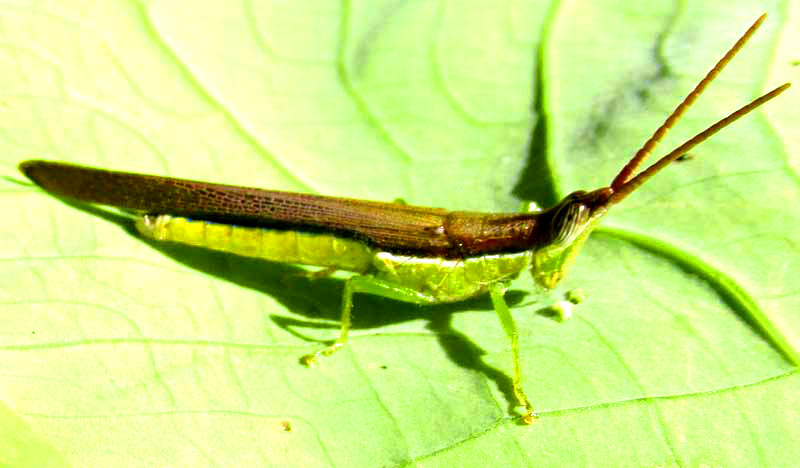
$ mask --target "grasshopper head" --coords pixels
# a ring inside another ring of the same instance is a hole
[[[549,245],[566,246],[574,243],[586,229],[596,224],[596,221],[608,211],[608,201],[613,193],[611,188],[603,188],[591,192],[577,191],[570,194],[558,204],[549,210],[548,232],[543,234]]]
[[[573,192],[556,205],[542,214],[542,230],[538,233],[541,241],[534,251],[531,269],[535,281],[540,285],[549,289],[554,287],[563,277],[569,265],[573,262],[589,235],[600,219],[607,213],[610,199],[613,193],[612,188],[602,188],[591,192],[581,191]]]

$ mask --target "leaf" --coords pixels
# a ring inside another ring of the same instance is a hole
[[[673,107],[764,9],[771,15],[756,36],[660,146],[659,155],[761,92],[796,77],[797,20],[790,20],[788,2],[776,8],[751,2],[657,4],[497,2],[318,2],[233,3],[208,1],[190,2],[0,3],[5,47],[0,50],[3,137],[0,203],[8,221],[0,230],[0,335],[2,404],[0,431],[21,436],[5,439],[0,460],[4,465],[147,466],[486,466],[587,466],[788,466],[798,459],[798,376],[793,360],[800,347],[797,162],[798,94],[795,88],[693,151],[693,158],[669,168],[608,215],[559,289],[548,298],[535,295],[528,275],[516,281],[510,297],[521,333],[525,386],[541,417],[532,427],[519,426],[511,416],[510,352],[488,299],[424,308],[358,295],[351,345],[313,371],[299,365],[298,358],[336,336],[342,281],[297,278],[295,267],[140,240],[125,219],[112,212],[64,203],[27,184],[15,168],[20,159],[39,157],[111,168],[246,185],[485,211],[513,211],[522,197],[548,204],[571,191],[605,186]],[[560,324],[545,312],[547,305],[575,287],[588,295],[571,320]]]

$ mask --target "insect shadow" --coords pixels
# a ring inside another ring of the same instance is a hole
[[[292,265],[236,255],[188,245],[151,240],[138,235],[132,216],[117,209],[79,203],[62,197],[56,197],[64,204],[120,226],[123,230],[174,260],[206,274],[268,295],[296,314],[304,315],[308,320],[280,315],[271,315],[270,319],[278,326],[303,340],[319,343],[316,339],[299,332],[298,328],[322,328],[334,330],[331,339],[338,333],[344,280],[340,278],[309,278],[305,269]],[[487,364],[482,357],[487,353],[465,334],[452,327],[452,315],[460,311],[473,310],[485,311],[495,320],[493,306],[487,295],[456,303],[420,306],[364,294],[355,295],[357,312],[354,316],[351,330],[367,330],[418,319],[428,320],[427,329],[431,330],[449,359],[458,366],[483,375],[494,383],[508,401],[509,412],[514,410],[516,400],[511,377],[502,371]],[[505,296],[509,306],[519,305],[529,293],[525,291],[511,290]],[[548,308],[542,308],[537,314],[550,315]]]

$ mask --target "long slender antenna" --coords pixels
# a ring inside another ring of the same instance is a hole
[[[672,162],[715,134],[722,129],[768,101],[774,98],[790,87],[790,83],[786,83],[756,99],[717,122],[676,148],[616,190],[609,198],[608,204],[612,205],[620,202],[654,175]]]
[[[619,173],[612,182],[610,187],[615,191],[619,190],[630,178],[634,172],[649,155],[657,145],[697,98],[747,42],[766,18],[766,12],[757,19],[730,49],[684,99],[666,119],[663,123],[643,145],[634,156]]]

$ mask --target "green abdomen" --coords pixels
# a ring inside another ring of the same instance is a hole
[[[532,254],[530,250],[517,253],[484,255],[457,260],[408,256],[383,252],[375,253],[373,265],[377,271],[373,274],[379,278],[433,297],[440,302],[450,302],[463,300],[486,292],[490,284],[514,279],[530,265]]]
[[[172,241],[222,251],[244,256],[260,258],[272,261],[329,267],[363,273],[371,268],[374,250],[366,244],[357,241],[332,235],[304,232],[300,231],[238,226],[164,215],[146,215],[139,218],[136,223],[137,228],[144,236],[161,241]]]
[[[401,287],[409,288],[435,298],[439,302],[459,301],[486,292],[488,285],[500,281],[511,280],[530,265],[532,253],[528,251],[519,253],[487,255],[456,260],[402,255],[377,251],[362,242],[333,235],[289,230],[238,226],[167,215],[145,215],[137,220],[136,226],[144,236],[161,241],[169,241],[273,261],[327,267],[373,275]]]

